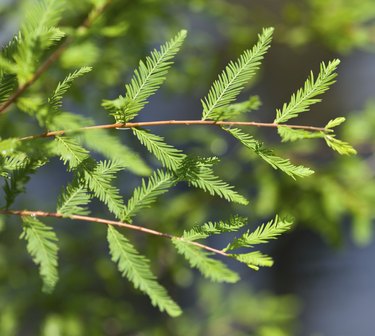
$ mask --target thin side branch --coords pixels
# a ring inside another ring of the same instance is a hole
[[[222,251],[194,241],[187,240],[183,238],[154,230],[131,224],[118,221],[114,221],[101,218],[79,215],[73,215],[65,216],[59,213],[38,211],[20,210],[0,210],[0,214],[9,215],[25,216],[44,217],[64,218],[68,218],[74,220],[99,223],[107,225],[111,225],[129,229],[169,239],[177,239],[211,252],[227,257],[231,256],[227,253]]]
[[[23,137],[19,140],[29,140],[65,135],[63,134],[99,129],[109,129],[116,128],[120,129],[142,127],[162,126],[173,125],[183,125],[187,126],[192,125],[201,125],[224,126],[246,126],[265,127],[276,128],[280,126],[287,127],[295,129],[300,129],[313,131],[320,132],[327,132],[327,129],[320,127],[297,125],[284,124],[255,122],[223,121],[195,120],[166,120],[162,121],[138,122],[121,123],[109,124],[90,126],[69,130],[61,130],[46,132],[41,134]]]
[[[42,64],[36,71],[30,79],[22,85],[18,87],[16,91],[2,104],[0,106],[0,114],[6,111],[8,107],[14,103],[42,74],[47,71],[50,66],[58,60],[61,55],[65,50],[72,42],[74,38],[70,36],[65,39],[59,46]],[[98,7],[93,11],[89,14],[82,24],[77,28],[77,32],[78,31],[85,28],[89,28],[92,24],[103,12],[106,8],[113,0],[107,0],[103,5]]]

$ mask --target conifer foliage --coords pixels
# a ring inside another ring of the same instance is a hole
[[[0,55],[0,114],[16,103],[18,108],[8,113],[26,113],[37,121],[44,133],[32,136],[18,135],[0,140],[0,166],[5,198],[1,205],[0,214],[21,216],[23,220],[21,238],[26,240],[26,248],[39,270],[46,291],[52,291],[58,280],[58,260],[59,242],[53,227],[43,223],[40,218],[47,217],[86,221],[96,225],[100,223],[108,226],[107,237],[110,258],[115,262],[121,274],[150,299],[152,304],[172,316],[178,316],[182,311],[151,271],[150,260],[135,248],[123,229],[154,235],[171,241],[175,251],[186,259],[190,266],[212,281],[233,283],[239,281],[239,275],[225,265],[225,259],[234,259],[254,269],[272,266],[272,258],[259,251],[250,250],[256,245],[268,242],[291,228],[292,221],[278,216],[268,223],[242,233],[242,229],[250,226],[245,218],[235,215],[228,220],[217,221],[182,229],[176,226],[170,231],[181,232],[173,235],[137,225],[137,214],[154,204],[158,197],[181,183],[203,190],[210,197],[221,197],[223,202],[234,202],[245,207],[250,201],[215,173],[214,168],[221,161],[216,157],[195,157],[167,143],[162,136],[153,133],[147,126],[152,126],[154,122],[144,123],[130,122],[137,116],[163,83],[187,35],[184,29],[140,62],[129,83],[125,85],[125,95],[112,100],[103,99],[102,107],[115,119],[112,125],[98,125],[92,120],[63,110],[63,99],[78,79],[95,69],[83,67],[69,74],[48,94],[27,95],[23,94],[60,54],[70,40],[61,41],[65,35],[57,26],[64,12],[61,0],[42,0],[27,10],[29,14],[18,35],[3,48]],[[247,102],[236,102],[238,96],[258,69],[270,46],[273,29],[267,28],[262,31],[254,47],[243,52],[236,61],[230,61],[202,101],[203,108],[202,119],[185,122],[219,128],[233,137],[273,168],[279,170],[295,179],[313,175],[312,170],[275,154],[243,127],[263,125],[252,122],[236,122],[235,117],[259,106],[259,98],[251,97]],[[292,95],[291,100],[276,111],[276,119],[267,126],[277,128],[284,142],[308,138],[324,138],[329,147],[341,154],[354,154],[354,150],[349,144],[336,138],[333,129],[345,120],[340,118],[331,121],[323,128],[290,125],[286,122],[304,112],[321,99],[316,97],[328,90],[336,75],[335,71],[339,61],[335,59],[327,64],[322,63],[319,74],[315,80],[312,73],[302,88]],[[14,202],[19,194],[24,192],[30,175],[57,156],[71,176],[71,182],[63,186],[54,212],[12,209]],[[137,153],[120,142],[121,129],[131,128],[134,136],[160,164],[154,172]],[[126,202],[115,182],[117,175],[123,171],[145,176]],[[95,198],[104,204],[117,220],[91,217],[90,201]],[[215,234],[227,243],[220,248],[207,245],[205,240]],[[173,125],[173,121],[158,121],[159,125]],[[101,153],[106,159],[98,160],[93,152]],[[39,61],[44,58],[48,61],[43,66]],[[98,13],[103,10],[98,0]]]

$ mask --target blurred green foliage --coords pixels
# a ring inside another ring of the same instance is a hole
[[[182,56],[170,73],[167,83],[169,92],[176,91],[192,97],[200,95],[229,58],[253,42],[260,26],[275,25],[277,41],[293,47],[317,46],[346,54],[358,48],[374,51],[375,41],[375,6],[372,0],[237,1],[219,0],[209,2],[201,0],[182,1],[148,0],[115,1],[91,29],[74,31],[89,10],[94,0],[70,0],[62,25],[62,30],[79,35],[76,40],[64,53],[59,62],[25,95],[32,98],[35,90],[52,88],[69,70],[89,64],[95,68],[68,104],[78,111],[82,106],[99,120],[108,120],[100,107],[100,98],[108,95],[114,97],[138,60],[152,47],[181,28],[191,29],[192,33]],[[114,266],[103,255],[102,229],[84,225],[73,229],[58,225],[64,252],[61,269],[65,282],[58,285],[56,292],[48,296],[40,292],[40,281],[21,245],[16,243],[20,232],[12,219],[2,217],[2,231],[0,235],[0,335],[200,335],[254,335],[265,336],[292,335],[295,331],[299,308],[295,298],[254,292],[245,285],[237,288],[194,282],[195,276],[182,260],[170,253],[163,243],[148,237],[136,238],[148,255],[154,255],[160,267],[158,276],[170,288],[188,287],[193,295],[186,297],[176,289],[186,309],[186,314],[173,321],[148,306],[147,300],[137,294],[126,281],[120,278]],[[375,216],[374,148],[375,102],[370,102],[363,109],[350,115],[342,134],[360,153],[357,157],[338,157],[322,151],[320,139],[281,145],[280,150],[311,166],[316,165],[316,174],[300,183],[283,176],[239,147],[230,138],[220,139],[215,131],[204,128],[177,128],[168,135],[178,145],[180,141],[198,155],[229,155],[219,173],[233,181],[251,200],[251,215],[254,221],[274,215],[275,210],[293,215],[298,223],[318,232],[331,243],[340,244],[343,221],[350,221],[354,240],[361,245],[371,241],[373,220]],[[215,200],[204,202],[201,193],[187,194],[177,191],[161,198],[156,207],[143,211],[138,224],[147,223],[151,228],[156,222],[169,231],[171,223],[178,223],[183,229],[206,220],[209,213],[224,217],[228,210]],[[1,136],[33,133],[38,129],[26,115],[8,113],[0,122]],[[14,3],[0,4],[0,28],[8,34],[16,32],[20,2],[14,7]],[[43,200],[26,198],[20,202],[31,208],[39,208]],[[125,142],[132,143],[131,137],[124,133]],[[14,123],[12,130],[5,126],[9,121]],[[158,111],[151,111],[156,120]]]

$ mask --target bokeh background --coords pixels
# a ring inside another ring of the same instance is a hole
[[[43,294],[39,277],[19,238],[20,228],[18,219],[2,218],[0,238],[0,335],[244,335],[279,336],[290,335],[369,336],[374,334],[375,291],[375,245],[372,231],[375,214],[374,149],[375,141],[375,2],[371,0],[302,0],[298,1],[194,0],[179,1],[161,0],[117,0],[112,3],[90,30],[76,39],[59,60],[36,84],[35,90],[45,90],[46,94],[70,71],[84,65],[91,65],[95,70],[74,87],[74,94],[64,101],[64,109],[95,119],[96,123],[112,122],[100,105],[102,99],[111,99],[124,93],[124,87],[139,59],[183,28],[189,30],[188,38],[164,86],[140,115],[138,120],[189,119],[200,118],[200,101],[224,65],[253,44],[262,27],[275,26],[275,38],[258,74],[241,98],[246,99],[251,95],[259,95],[263,105],[249,116],[249,120],[271,122],[276,110],[302,85],[310,70],[317,72],[321,61],[341,58],[338,81],[313,110],[300,117],[298,123],[319,126],[338,116],[347,116],[347,122],[341,129],[341,137],[356,147],[357,157],[338,157],[317,139],[282,145],[275,131],[254,128],[254,133],[281,154],[313,168],[317,173],[310,178],[295,181],[275,171],[214,130],[203,127],[182,127],[153,129],[170,143],[193,154],[219,157],[223,160],[216,171],[250,198],[251,204],[244,209],[187,189],[177,189],[161,198],[155,207],[140,214],[136,223],[175,233],[209,219],[224,218],[235,212],[248,217],[254,226],[278,213],[289,214],[296,218],[295,230],[267,246],[267,252],[276,258],[276,266],[256,272],[235,264],[231,265],[241,274],[242,282],[231,287],[209,283],[191,270],[164,241],[135,235],[136,245],[152,259],[154,271],[185,310],[183,317],[172,319],[152,308],[147,298],[134,290],[120,275],[109,259],[103,228],[83,223],[49,222],[56,227],[61,241],[60,262],[61,278],[55,292],[49,295]],[[27,186],[26,193],[18,199],[15,208],[53,210],[60,190],[71,179],[57,159],[40,169]],[[6,44],[18,30],[25,5],[31,1],[0,0],[0,45]],[[0,120],[1,137],[39,133],[37,123],[15,107]],[[68,0],[61,27],[68,32],[77,27],[98,0]],[[121,175],[119,183],[127,198],[141,178],[130,173]],[[124,130],[120,135],[122,141],[140,153],[150,167],[158,166]],[[109,216],[98,203],[92,207],[97,216]]]

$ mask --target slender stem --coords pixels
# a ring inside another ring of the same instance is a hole
[[[61,55],[65,50],[72,42],[74,38],[70,36],[65,39],[59,46],[40,66],[29,80],[17,88],[17,89],[4,103],[0,105],[0,114],[6,111],[8,107],[14,103],[40,76],[55,62],[58,60]],[[107,0],[103,5],[95,8],[87,17],[84,21],[77,29],[78,31],[85,28],[89,28],[96,19],[96,18],[102,14],[106,7],[110,4],[112,0]]]
[[[68,133],[99,129],[126,128],[131,128],[153,126],[178,125],[201,125],[224,126],[246,126],[267,127],[276,128],[280,126],[289,127],[289,128],[323,132],[327,132],[326,128],[319,127],[298,125],[282,124],[272,123],[250,122],[222,121],[194,120],[165,120],[161,121],[139,122],[120,123],[90,126],[69,130],[62,130],[52,131],[36,135],[28,136],[19,139],[22,140],[34,140],[32,139],[51,137],[63,135]]]
[[[138,231],[145,233],[162,237],[172,240],[173,239],[177,239],[206,250],[226,257],[230,256],[229,254],[221,250],[213,248],[203,244],[193,241],[187,240],[181,237],[174,236],[169,234],[150,229],[135,225],[118,221],[109,220],[101,218],[79,215],[73,215],[65,216],[59,213],[39,211],[19,210],[0,210],[0,214],[11,215],[26,216],[45,217],[64,218],[68,218],[74,220],[78,220],[82,221],[99,223],[107,225],[111,225],[125,228]]]

